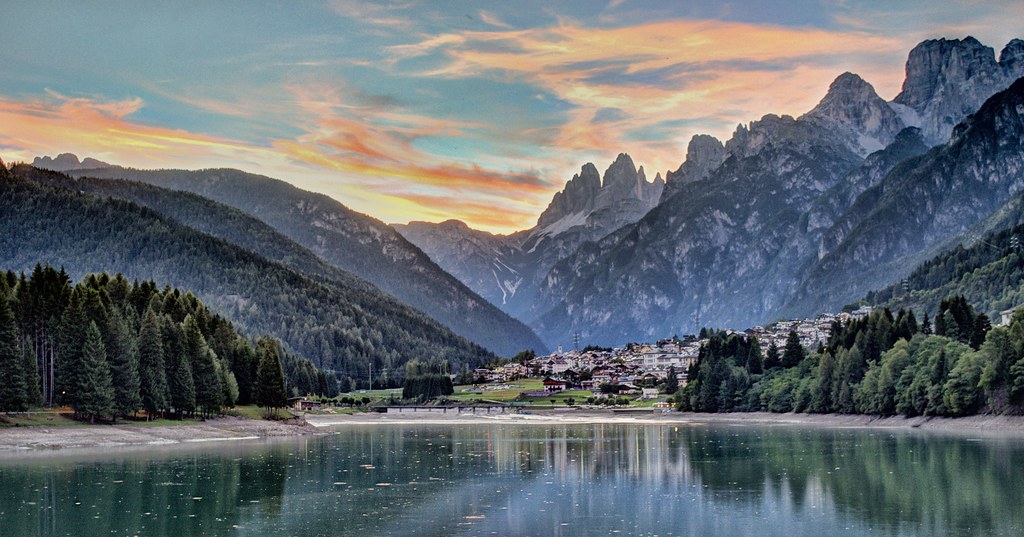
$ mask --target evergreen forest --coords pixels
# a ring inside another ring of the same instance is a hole
[[[223,225],[232,231],[223,238],[205,233],[138,204],[76,189],[74,180],[62,174],[16,164],[0,182],[0,256],[13,271],[31,271],[37,262],[65,268],[72,279],[106,271],[145,281],[151,280],[188,290],[247,334],[267,334],[280,340],[283,349],[312,361],[313,366],[337,377],[343,390],[368,386],[371,369],[376,386],[401,386],[405,362],[414,359],[447,360],[455,370],[464,365],[474,368],[493,359],[494,355],[349,273],[317,263],[309,252],[293,245],[291,250],[274,250],[286,240],[267,227],[252,228],[251,221],[238,213]],[[246,236],[245,228],[252,230],[248,245],[264,252],[288,252],[273,260],[226,239]],[[285,361],[285,369],[305,378],[313,375]],[[212,231],[209,221],[200,226]]]
[[[913,310],[899,310],[895,316],[886,308],[876,309],[868,316],[833,325],[828,343],[811,352],[801,346],[796,334],[791,332],[783,349],[771,346],[763,353],[756,339],[739,333],[713,332],[689,372],[690,383],[676,396],[679,409],[706,412],[756,411],[923,416],[962,416],[980,413],[1020,413],[1024,408],[1024,318],[1024,310],[1016,312],[1008,326],[993,327],[986,313],[977,313],[962,295],[941,300],[933,322],[926,314],[919,321]]]
[[[254,344],[223,317],[214,313],[194,295],[147,281],[130,281],[122,275],[91,274],[75,285],[65,271],[38,264],[30,274],[0,273],[0,379],[0,411],[24,411],[37,406],[69,406],[77,418],[93,422],[143,416],[177,418],[214,416],[237,404],[258,404],[269,409],[284,406],[288,393],[336,395],[337,380],[305,360],[289,355],[274,338],[261,337]],[[286,382],[285,368],[290,374]]]

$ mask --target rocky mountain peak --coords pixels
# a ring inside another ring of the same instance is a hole
[[[999,64],[1010,78],[1015,79],[1024,75],[1024,40],[1018,39],[1013,39],[1002,50],[999,57]]]
[[[110,164],[88,157],[80,162],[78,156],[72,153],[62,153],[53,158],[48,156],[36,157],[33,161],[32,166],[38,168],[62,172],[85,169],[90,169],[110,167]]]
[[[889,144],[905,125],[897,114],[875,91],[873,86],[854,73],[845,72],[834,80],[825,96],[818,105],[803,117],[809,120],[823,122],[830,128],[840,128],[851,133],[849,137],[855,151],[864,155],[882,148]]]
[[[684,185],[696,181],[706,179],[714,169],[721,165],[726,156],[725,147],[722,142],[713,136],[702,134],[696,134],[689,141],[685,160],[676,171],[669,171],[666,177],[666,185],[661,199],[664,200],[673,195]],[[745,127],[741,126],[745,131]]]
[[[605,172],[602,187],[605,188],[623,186],[628,188],[632,187],[636,184],[638,177],[638,171],[633,161],[629,155],[624,153],[620,153],[612,164],[608,168]]]
[[[538,220],[538,226],[543,227],[551,224],[569,215],[592,211],[598,193],[601,189],[601,177],[594,163],[586,163],[581,168],[580,172],[576,174],[566,184],[563,190],[555,194],[550,204],[540,216]]]
[[[1008,86],[1012,80],[1008,75],[1005,67],[996,62],[994,50],[982,44],[973,37],[969,36],[963,39],[942,39],[926,40],[918,45],[910,52],[906,65],[906,76],[901,93],[893,100],[896,110],[906,112],[902,115],[907,125],[920,126],[925,139],[931,144],[943,143],[947,141],[954,126],[967,116],[977,110],[988,97]],[[1018,45],[1012,42],[1005,51],[1008,65],[1017,63]],[[901,106],[910,110],[901,110]]]
[[[906,76],[901,93],[893,101],[916,109],[925,104],[946,88],[951,81],[965,81],[978,77],[993,78],[998,71],[993,49],[982,44],[973,37],[968,36],[962,40],[958,39],[935,39],[923,41],[911,50],[906,63]]]

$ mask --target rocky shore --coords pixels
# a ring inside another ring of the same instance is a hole
[[[302,421],[276,422],[230,417],[223,417],[190,424],[166,426],[152,426],[140,424],[101,425],[74,427],[11,427],[0,429],[0,454],[44,450],[59,450],[75,448],[113,448],[127,446],[161,446],[190,443],[235,441],[274,437],[318,434],[318,429]]]

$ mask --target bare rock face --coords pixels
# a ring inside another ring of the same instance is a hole
[[[839,129],[845,134],[853,150],[863,156],[887,146],[905,126],[895,111],[875,91],[873,87],[856,74],[845,72],[834,80],[825,96],[818,105],[803,117],[808,120],[819,122],[828,128]]]
[[[974,112],[993,94],[1008,87],[1024,71],[1024,43],[1016,39],[1006,45],[997,63],[993,49],[968,36],[962,40],[935,39],[922,42],[910,52],[906,65],[906,78],[901,92],[892,102],[907,124],[920,127],[926,141],[933,145],[947,142],[955,125]]]
[[[1018,39],[1012,39],[1004,48],[1000,54],[999,63],[1008,78],[1015,79],[1021,77],[1024,73],[1024,40]]]
[[[688,145],[686,159],[677,170],[668,172],[666,179],[666,183],[662,197],[662,202],[678,192],[684,185],[707,178],[725,160],[725,148],[721,141],[712,136],[704,134],[693,135]]]
[[[539,217],[538,226],[543,227],[551,224],[567,216],[593,210],[597,195],[601,188],[601,177],[596,167],[591,162],[582,166],[581,171],[572,178],[561,192],[556,193],[548,207]]]
[[[77,170],[103,168],[110,167],[110,164],[98,160],[87,156],[84,160],[80,161],[77,155],[70,153],[63,153],[54,158],[48,156],[36,157],[33,161],[32,166],[39,168],[54,171],[64,172]]]

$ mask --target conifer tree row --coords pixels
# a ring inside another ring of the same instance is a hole
[[[899,310],[895,316],[889,309],[877,309],[868,316],[842,324],[834,322],[828,342],[814,353],[799,346],[797,335],[791,332],[782,355],[773,344],[763,362],[763,371],[758,370],[758,361],[750,355],[757,341],[743,335],[709,332],[709,341],[701,348],[698,359],[688,372],[689,382],[676,398],[681,409],[708,412],[751,411],[956,416],[980,413],[1019,413],[1024,411],[1024,310],[1018,311],[1008,326],[992,327],[987,315],[977,313],[961,295],[943,300],[934,316],[934,330],[927,314],[919,325],[913,310]]]
[[[145,417],[211,417],[236,404],[255,403],[258,357],[250,342],[222,317],[214,314],[193,295],[169,288],[159,289],[154,282],[130,282],[122,276],[91,275],[74,286],[65,272],[38,265],[30,276],[0,272],[0,379],[0,411],[23,411],[34,405],[71,406],[77,418],[91,421],[120,419],[145,413]],[[293,370],[302,372],[301,378],[289,385],[294,391],[332,396],[338,392],[336,380],[307,361],[277,351],[273,356],[282,372],[281,360],[288,360]],[[281,387],[282,397],[274,400],[273,405],[284,406],[285,387]]]

